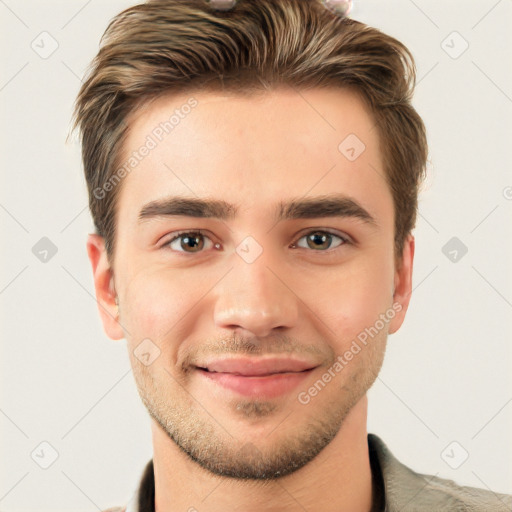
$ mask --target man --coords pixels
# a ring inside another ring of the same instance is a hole
[[[512,498],[419,473],[401,465],[378,436],[366,433],[367,393],[382,366],[387,337],[401,327],[410,301],[418,188],[424,176],[427,148],[424,124],[410,103],[415,79],[412,55],[398,40],[348,18],[317,0],[243,0],[213,4],[200,0],[156,0],[127,9],[113,20],[78,98],[75,115],[82,134],[83,160],[96,232],[86,241],[103,326],[110,339],[126,338],[138,392],[151,417],[154,457],[148,464],[129,511],[360,511],[511,510]]]

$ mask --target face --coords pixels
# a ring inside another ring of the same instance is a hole
[[[385,180],[378,135],[371,114],[353,92],[337,89],[315,89],[298,93],[288,88],[250,97],[207,92],[160,97],[129,118],[130,132],[123,149],[125,159],[145,153],[122,182],[119,199],[115,262],[109,267],[101,237],[90,235],[88,246],[104,328],[112,339],[126,338],[138,391],[152,418],[191,459],[214,474],[253,479],[278,478],[302,468],[333,440],[351,409],[364,397],[382,365],[387,335],[399,329],[408,305],[414,246],[412,236],[407,240],[400,269],[394,268],[394,211],[392,197]],[[114,289],[119,299],[119,318],[115,319]],[[164,123],[176,112],[172,128]]]

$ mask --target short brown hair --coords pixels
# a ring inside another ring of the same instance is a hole
[[[105,182],[110,184],[118,166],[127,128],[126,116],[148,101],[166,93],[196,90],[220,90],[243,94],[253,93],[281,85],[289,85],[299,89],[318,87],[346,87],[357,90],[372,110],[379,135],[386,178],[393,197],[395,214],[395,262],[400,261],[405,238],[415,226],[419,187],[424,176],[428,151],[424,124],[411,103],[415,82],[415,67],[412,54],[401,42],[363,23],[334,14],[318,0],[239,0],[231,10],[216,10],[205,0],[151,0],[124,10],[111,21],[102,38],[99,52],[92,62],[76,101],[73,128],[80,127],[83,163],[89,196],[89,205],[97,233],[103,236],[109,260],[113,263],[115,248],[116,202],[121,186],[104,187]]]

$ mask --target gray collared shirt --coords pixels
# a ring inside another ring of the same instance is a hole
[[[368,441],[373,483],[374,512],[440,512],[444,511],[463,512],[512,512],[512,495],[501,494],[488,490],[458,485],[453,481],[415,472],[396,459],[381,439],[373,434],[368,434]],[[146,465],[139,485],[130,502],[124,507],[115,507],[102,512],[154,512],[154,484],[153,463],[152,458]]]

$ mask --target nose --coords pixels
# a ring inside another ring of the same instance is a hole
[[[235,255],[233,268],[215,288],[217,297],[214,312],[214,320],[217,328],[235,330],[243,335],[265,337],[271,334],[273,330],[283,330],[295,326],[299,316],[299,300],[290,287],[290,278],[279,264],[273,259],[264,257],[265,251],[257,260],[250,263]]]

